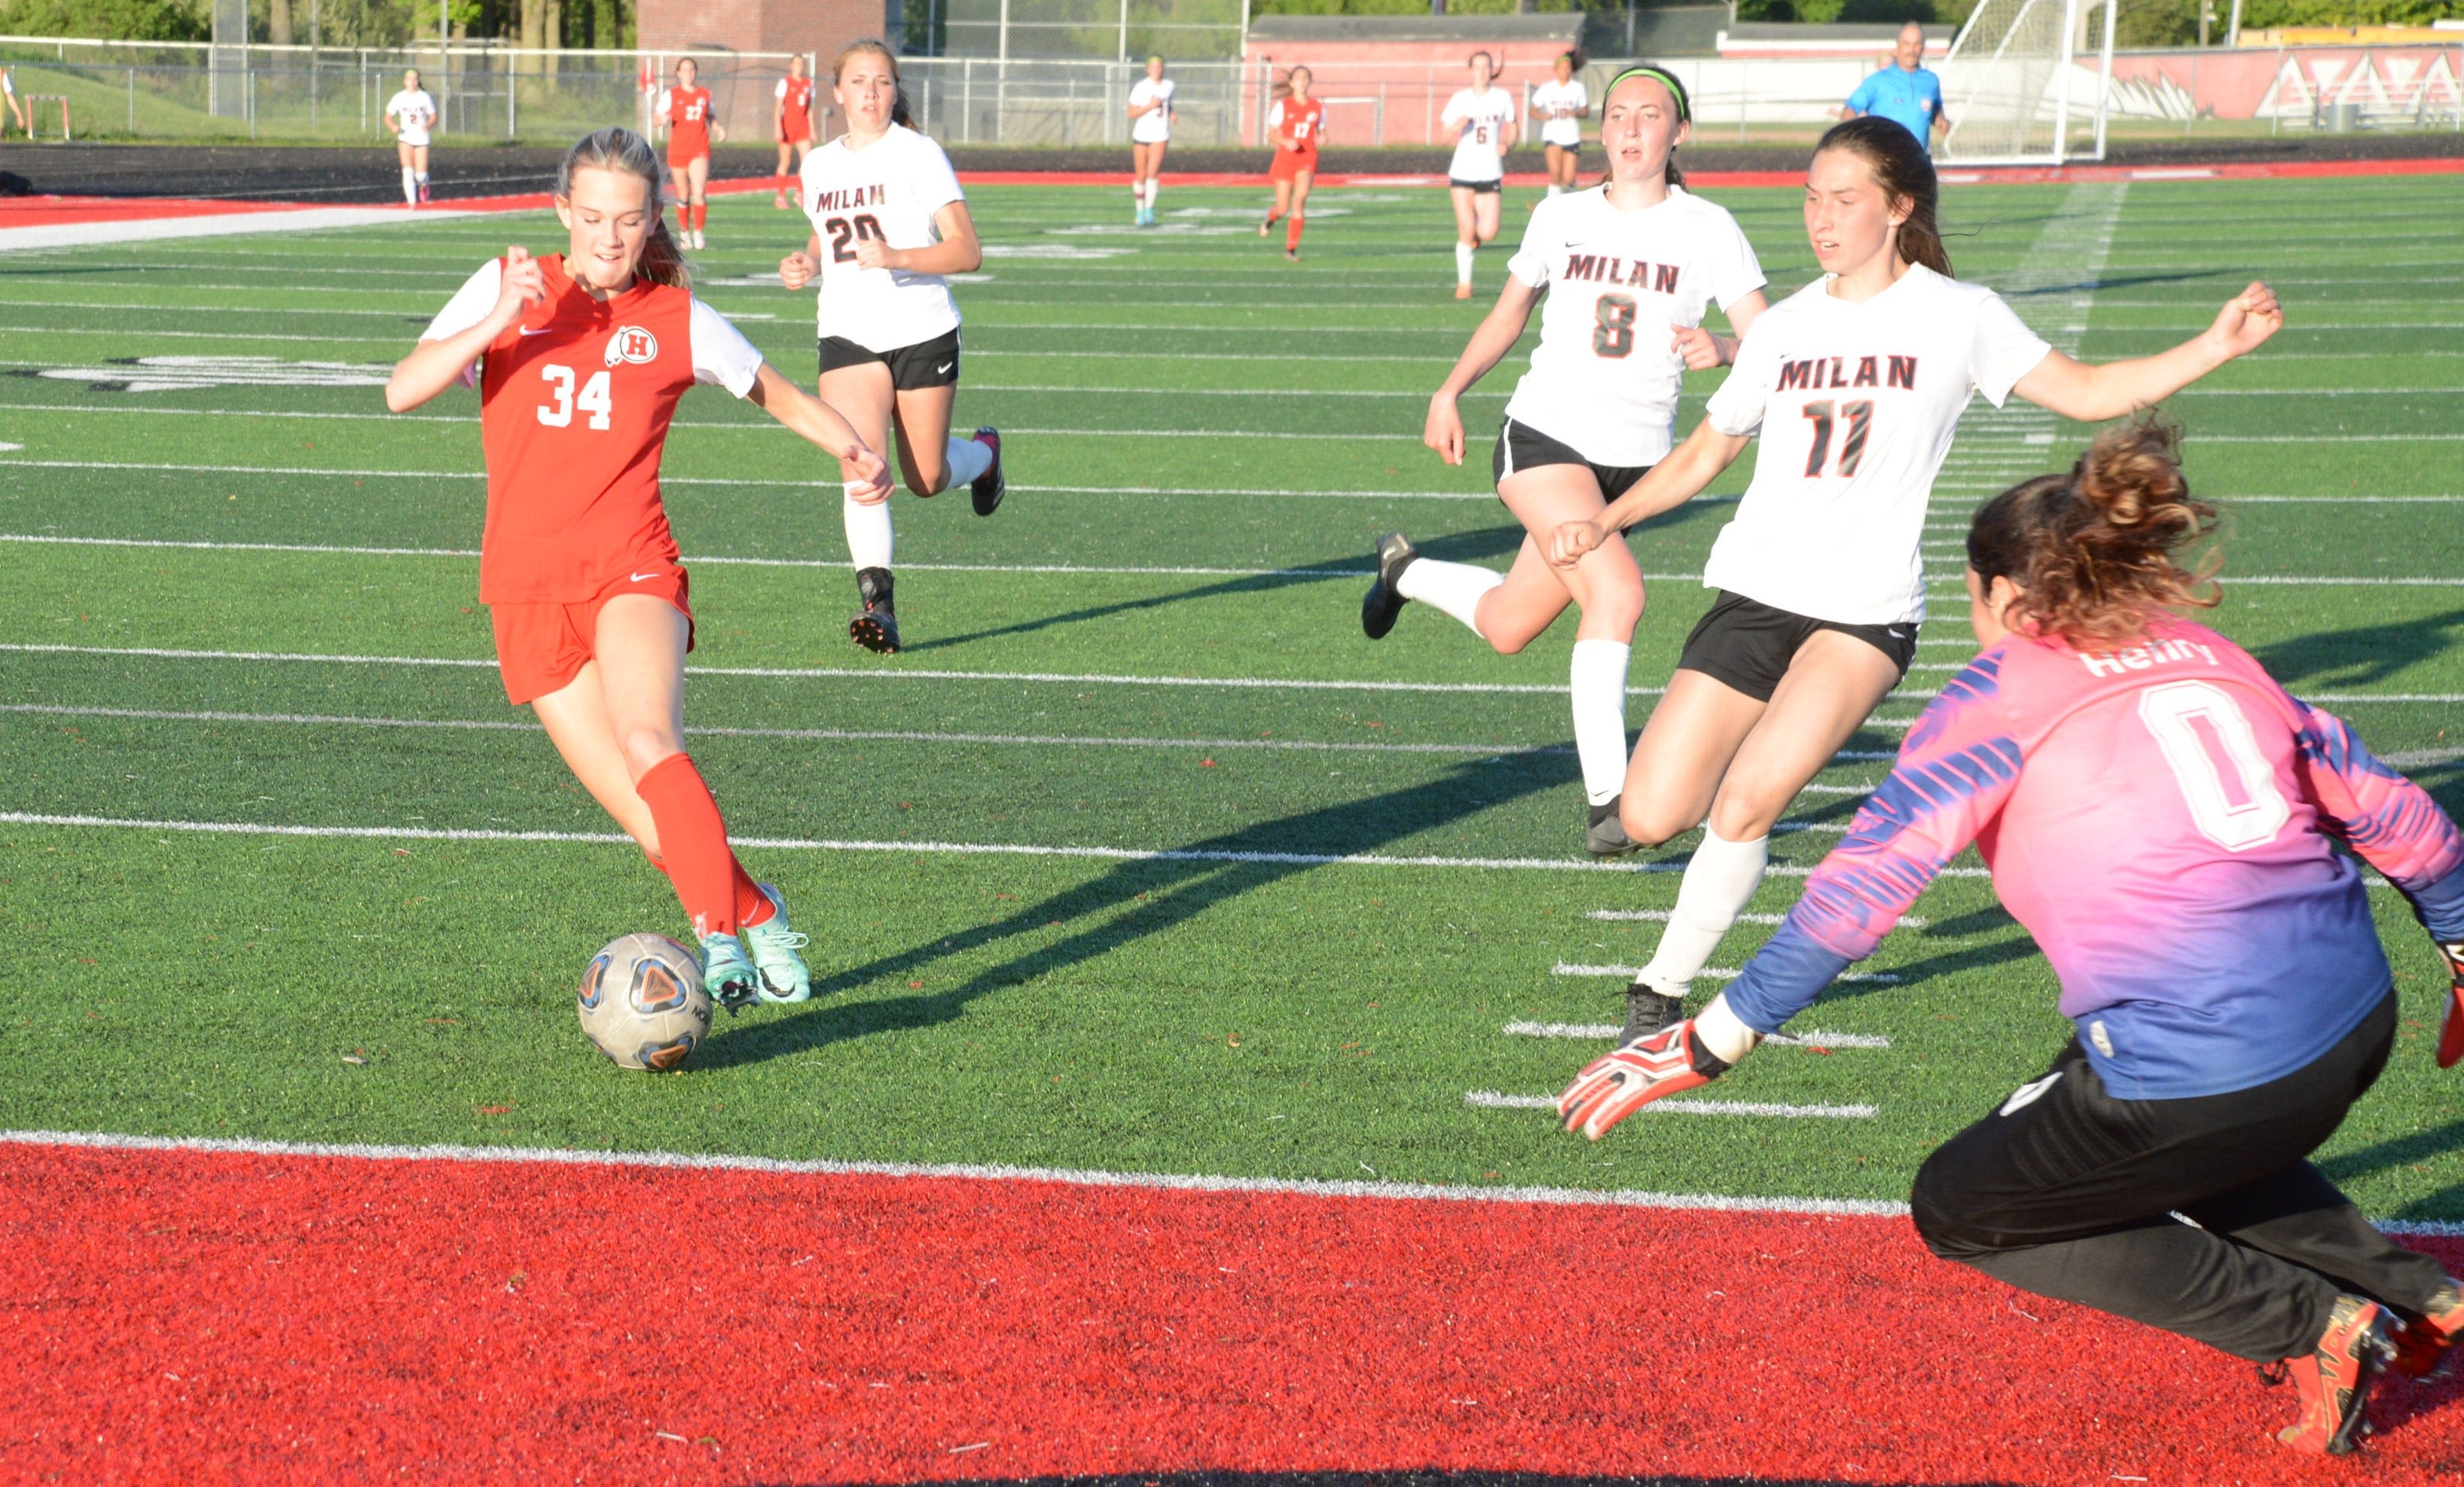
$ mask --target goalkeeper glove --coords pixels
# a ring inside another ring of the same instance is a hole
[[[1619,1048],[1585,1066],[1556,1102],[1568,1131],[1579,1130],[1594,1142],[1654,1100],[1705,1085],[1732,1067],[1705,1045],[1691,1018]]]
[[[2441,942],[2440,948],[2451,970],[2452,983],[2451,997],[2446,1007],[2436,1057],[2439,1068],[2448,1068],[2464,1060],[2464,942]]]

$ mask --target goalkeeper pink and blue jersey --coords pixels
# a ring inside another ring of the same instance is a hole
[[[2244,650],[2204,626],[2167,618],[2144,644],[2102,654],[2014,635],[1987,649],[1944,688],[1907,735],[1894,769],[1857,815],[1848,835],[1811,875],[1800,902],[1727,993],[1730,1009],[1758,1032],[1776,1032],[1848,965],[1868,955],[1946,864],[1974,842],[2003,903],[2046,953],[2089,1060],[2119,1099],[2176,1099],[2246,1089],[2300,1069],[2345,1035],[2388,994],[2391,981],[2358,865],[2332,846],[2340,840],[2402,890],[2434,938],[2464,940],[2464,837],[2427,793],[2371,755],[2342,720],[2293,698]]]

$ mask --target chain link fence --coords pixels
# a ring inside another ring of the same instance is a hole
[[[617,124],[648,130],[652,100],[680,56],[693,55],[714,98],[715,117],[739,142],[771,140],[776,82],[786,75],[788,53],[533,51],[475,45],[363,49],[110,42],[0,36],[0,56],[20,97],[47,99],[34,118],[35,136],[215,142],[253,140],[344,144],[383,142],[390,137],[383,112],[408,70],[416,70],[440,109],[435,137],[444,144],[509,141],[562,144],[595,128]]]

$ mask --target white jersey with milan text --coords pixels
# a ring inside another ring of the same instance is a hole
[[[940,240],[934,215],[946,205],[965,199],[946,155],[934,140],[893,123],[882,137],[860,150],[848,148],[846,135],[809,153],[801,168],[802,203],[818,239],[821,278],[817,324],[820,337],[845,339],[873,351],[888,351],[937,339],[957,327],[961,318],[944,278],[936,274],[863,267],[857,260],[856,243],[873,237],[898,249],[926,248]]]
[[[1457,142],[1449,169],[1449,179],[1467,182],[1501,181],[1503,172],[1502,143],[1504,127],[1517,119],[1516,101],[1507,91],[1493,86],[1484,93],[1459,89],[1448,100],[1441,116],[1442,126],[1457,131]]]
[[[1581,135],[1581,115],[1589,104],[1587,89],[1578,79],[1560,83],[1553,80],[1535,87],[1530,97],[1530,115],[1539,121],[1542,143],[1573,148],[1579,145]]]
[[[397,91],[388,101],[384,111],[385,116],[399,121],[399,143],[427,146],[430,142],[430,131],[438,116],[437,107],[431,96],[425,89]]]
[[[1134,143],[1168,142],[1176,84],[1169,78],[1158,80],[1142,77],[1132,88],[1129,98],[1130,106],[1155,103],[1161,105],[1137,116],[1132,122],[1132,139]]]
[[[1931,489],[1971,394],[1981,392],[1997,407],[2051,350],[1993,292],[1913,266],[1890,288],[1860,303],[1834,297],[1826,276],[1772,307],[1754,322],[1726,381],[1709,401],[1705,420],[1724,434],[1761,437],[1753,476],[1736,514],[1719,536],[1705,568],[1705,583],[1800,615],[1852,625],[1918,622],[1925,615],[1921,539]]]
[[[1535,209],[1507,272],[1530,288],[1546,291],[1538,347],[1507,409],[1507,416],[1574,448],[1594,463],[1619,468],[1654,465],[1669,454],[1684,363],[1672,347],[1675,329],[1700,325],[1707,304],[1728,307],[1765,285],[1756,256],[1733,217],[1723,208],[1671,186],[1666,200],[1641,210],[1619,210],[1599,186],[1546,199]]]

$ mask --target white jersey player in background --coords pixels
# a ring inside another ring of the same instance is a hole
[[[1176,84],[1164,77],[1165,63],[1160,55],[1148,57],[1145,77],[1133,85],[1127,105],[1133,157],[1133,194],[1136,227],[1153,227],[1155,223],[1155,204],[1159,191],[1159,175],[1170,135]]]
[[[983,256],[961,191],[944,151],[910,125],[894,58],[879,41],[864,40],[846,47],[833,62],[833,93],[848,131],[806,156],[801,171],[801,203],[814,228],[805,249],[781,260],[781,281],[793,293],[817,279],[820,394],[877,448],[892,435],[907,488],[921,497],[966,484],[978,515],[990,515],[1006,493],[999,434],[986,426],[965,441],[948,437],[958,375],[960,318],[944,275],[977,270]],[[872,650],[892,654],[900,645],[891,590],[892,528],[886,488],[877,490],[847,472],[843,515],[861,606],[849,623],[850,638]]]
[[[1553,79],[1535,88],[1530,96],[1530,115],[1539,123],[1549,177],[1547,195],[1553,197],[1575,187],[1582,122],[1591,114],[1588,91],[1575,76],[1584,63],[1582,53],[1571,51],[1561,55],[1553,65]]]
[[[2147,407],[2267,339],[2283,322],[2275,295],[2258,282],[2226,304],[2204,334],[2153,357],[2091,366],[2048,347],[1991,291],[1954,280],[1936,225],[1937,175],[1920,142],[1893,120],[1867,117],[1837,125],[1824,135],[1810,166],[1803,212],[1823,277],[1770,309],[1745,337],[1730,372],[1686,443],[1596,517],[1568,523],[1546,541],[1550,559],[1574,572],[1614,535],[1699,493],[1760,434],[1763,440],[1748,493],[1713,546],[1704,579],[1717,598],[1686,641],[1671,682],[1641,734],[1623,783],[1623,828],[1636,842],[1652,846],[1705,825],[1655,955],[1629,991],[1626,1042],[1682,1019],[1681,999],[1764,876],[1771,827],[1904,676],[1925,611],[1921,544],[1930,491],[1970,396],[1980,391],[1998,407],[2011,393],[2081,423],[2114,419]]]
[[[1478,248],[1496,237],[1500,225],[1504,152],[1515,142],[1517,110],[1512,95],[1490,84],[1496,66],[1488,52],[1475,52],[1468,62],[1473,84],[1450,97],[1441,117],[1441,129],[1453,131],[1457,142],[1450,164],[1448,184],[1458,231],[1455,251],[1458,273],[1456,299],[1469,299],[1472,295],[1472,264]]]
[[[7,124],[13,120],[22,132],[32,139],[31,108],[21,100],[16,91],[11,68],[0,64],[0,109],[5,109],[5,114],[0,114],[0,135],[5,135]]]
[[[1741,335],[1765,312],[1764,276],[1744,233],[1727,211],[1683,190],[1671,154],[1687,134],[1687,98],[1675,77],[1640,65],[1621,72],[1608,87],[1601,131],[1610,175],[1599,187],[1540,202],[1509,269],[1506,287],[1429,407],[1424,441],[1449,464],[1461,464],[1465,447],[1458,398],[1511,350],[1545,295],[1540,341],[1507,408],[1492,460],[1499,496],[1528,531],[1510,572],[1423,558],[1400,532],[1378,542],[1377,578],[1363,603],[1363,628],[1375,640],[1389,631],[1406,600],[1420,600],[1463,622],[1502,654],[1515,654],[1548,629],[1572,602],[1582,610],[1570,670],[1574,734],[1587,799],[1586,842],[1593,854],[1610,858],[1637,849],[1620,827],[1617,798],[1626,776],[1625,691],[1632,639],[1645,603],[1642,575],[1621,537],[1600,543],[1571,568],[1552,567],[1540,544],[1567,521],[1595,518],[1669,453],[1683,369],[1721,365],[1736,345],[1701,328],[1705,308],[1716,301]]]
[[[412,70],[405,72],[402,89],[389,99],[383,114],[390,130],[396,135],[406,204],[413,209],[429,199],[429,135],[439,114],[433,98],[422,88],[420,73]]]

